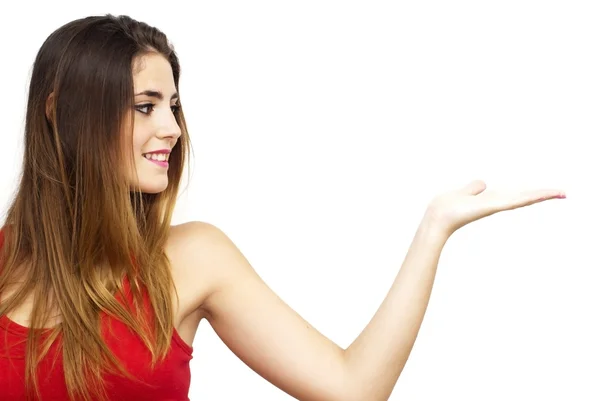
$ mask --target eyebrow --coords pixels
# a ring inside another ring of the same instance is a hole
[[[154,97],[161,101],[165,98],[162,92],[154,90],[146,90],[136,94],[135,96],[146,95],[144,96]],[[180,98],[179,97],[179,95],[176,91],[171,97],[170,99],[172,100]]]

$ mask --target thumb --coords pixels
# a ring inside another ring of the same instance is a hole
[[[484,191],[486,189],[486,185],[484,181],[480,180],[476,180],[472,181],[467,185],[458,191],[461,193],[467,195],[477,195]]]

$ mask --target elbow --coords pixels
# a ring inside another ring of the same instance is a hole
[[[391,388],[375,381],[361,379],[351,375],[346,375],[342,389],[337,397],[331,399],[334,401],[386,401],[390,398],[393,387]]]

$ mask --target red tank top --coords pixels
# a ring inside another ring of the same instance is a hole
[[[128,327],[118,320],[102,313],[101,319],[104,338],[109,348],[132,376],[142,380],[142,384],[117,375],[105,375],[105,381],[108,397],[111,401],[131,401],[135,400],[154,401],[189,401],[190,371],[189,363],[192,358],[192,348],[174,331],[170,348],[166,360],[156,365],[154,370],[150,369],[151,355],[143,343]],[[24,374],[25,370],[25,341],[29,329],[11,320],[5,315],[0,315],[0,401],[26,401]],[[67,401],[68,399],[62,364],[62,355],[56,341],[44,359],[38,366],[38,379],[42,397],[40,401]],[[124,286],[126,295],[124,302],[131,303],[132,299],[129,290],[129,283],[125,279]],[[4,241],[3,231],[0,230],[0,249]],[[54,356],[58,356],[57,363],[52,367]]]

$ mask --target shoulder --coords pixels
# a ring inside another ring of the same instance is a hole
[[[181,304],[187,313],[191,313],[202,307],[205,302],[212,294],[221,290],[223,286],[234,281],[244,273],[244,266],[249,266],[246,262],[244,257],[228,236],[221,229],[210,223],[198,221],[193,221],[171,227],[166,246],[166,252],[171,264],[173,277]]]
[[[218,227],[209,223],[200,221],[193,221],[185,223],[171,226],[169,236],[167,242],[167,249],[172,251],[176,249],[180,251],[188,251],[199,245],[206,245],[207,240],[209,242],[219,236],[224,235]]]
[[[177,260],[176,268],[189,269],[206,269],[214,266],[215,257],[218,257],[223,252],[231,252],[235,250],[235,246],[226,234],[220,229],[214,225],[206,222],[196,221],[191,221],[183,224],[172,226],[167,240],[166,249],[168,256],[173,258],[172,262]]]

